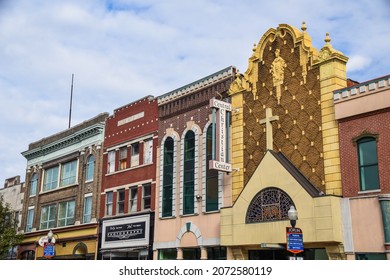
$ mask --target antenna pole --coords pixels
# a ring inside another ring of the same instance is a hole
[[[71,89],[70,101],[69,116],[69,121],[68,128],[72,127],[71,126],[71,120],[72,106],[72,102],[73,90],[73,86],[74,74],[72,73]]]

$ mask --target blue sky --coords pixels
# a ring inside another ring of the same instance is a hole
[[[26,161],[21,154],[31,143],[68,128],[69,101],[72,72],[74,76],[72,119],[73,125],[93,117],[102,112],[112,113],[114,109],[147,95],[158,96],[213,73],[230,65],[236,66],[242,73],[246,71],[253,46],[269,28],[275,28],[283,22],[300,28],[303,20],[307,25],[307,31],[312,38],[314,47],[322,49],[326,32],[330,33],[332,46],[350,58],[347,67],[348,77],[361,82],[385,75],[390,74],[390,5],[388,0],[294,0],[281,1],[245,0],[241,1],[223,0],[202,0],[192,1],[170,0],[70,0],[66,1],[56,0],[0,0],[0,186],[5,179],[19,174],[24,181]]]

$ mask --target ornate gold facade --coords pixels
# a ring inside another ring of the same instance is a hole
[[[345,65],[348,58],[332,48],[328,34],[325,39],[325,45],[319,53],[312,45],[310,37],[307,33],[305,23],[300,30],[282,23],[277,29],[270,29],[262,37],[259,43],[254,46],[252,55],[249,60],[249,66],[244,75],[238,76],[230,89],[233,107],[239,109],[233,116],[232,159],[234,168],[239,168],[240,172],[233,175],[233,192],[236,196],[246,184],[259,164],[268,149],[266,127],[260,121],[266,118],[266,109],[271,108],[274,117],[279,119],[272,122],[273,132],[273,138],[272,149],[283,153],[300,171],[314,185],[325,193],[341,195],[340,171],[338,159],[338,151],[337,128],[334,118],[332,91],[346,85]]]

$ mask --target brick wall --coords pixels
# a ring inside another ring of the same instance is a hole
[[[340,120],[339,123],[340,147],[340,153],[342,174],[343,196],[348,197],[357,196],[360,188],[359,178],[357,146],[354,144],[352,139],[366,133],[377,134],[379,135],[377,145],[378,163],[380,182],[380,193],[390,193],[390,172],[388,172],[390,164],[390,130],[389,126],[390,114],[390,107],[388,109],[377,111]]]

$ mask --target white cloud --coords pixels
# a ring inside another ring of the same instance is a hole
[[[149,94],[160,95],[231,65],[237,66],[241,72],[246,72],[248,59],[252,53],[252,47],[269,28],[275,28],[282,22],[300,28],[302,20],[307,22],[308,32],[312,37],[314,47],[320,49],[324,44],[325,33],[330,32],[333,47],[341,51],[350,58],[347,68],[351,79],[366,80],[387,74],[390,62],[386,58],[390,47],[389,6],[382,0],[374,3],[370,0],[320,1],[262,1],[202,0],[196,1],[112,0],[108,1],[82,0],[58,1],[38,1],[20,0],[16,1],[0,1],[0,20],[0,106],[0,129],[4,132],[0,138],[0,186],[4,178],[14,176],[18,165],[20,176],[24,177],[26,161],[19,155],[33,142],[67,128],[71,73],[75,74],[72,123],[88,119],[102,112],[107,112]]]
[[[348,69],[349,73],[354,73],[352,72],[363,70],[370,66],[371,62],[371,58],[369,57],[364,56],[360,55],[351,55],[349,58],[348,64]]]

